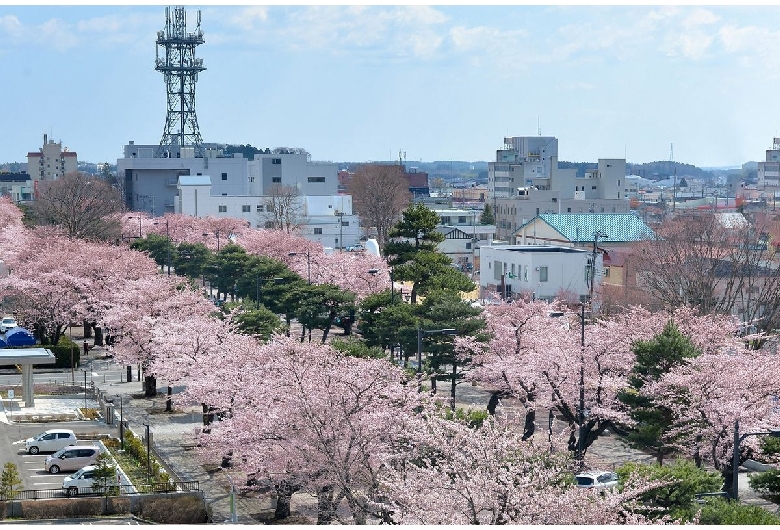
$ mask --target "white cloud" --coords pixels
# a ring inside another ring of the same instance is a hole
[[[716,23],[721,18],[709,10],[701,8],[696,8],[686,16],[682,23],[683,26],[688,28],[703,25],[710,25]]]
[[[75,47],[79,44],[79,38],[73,31],[69,24],[60,19],[51,19],[32,29],[37,41],[46,46],[57,50],[63,52]]]
[[[680,56],[690,59],[701,59],[706,55],[714,40],[714,37],[699,30],[688,30],[687,32],[667,35],[661,48],[669,56],[673,57]]]
[[[234,15],[228,18],[227,22],[232,25],[244,31],[250,31],[254,30],[257,22],[264,23],[268,20],[268,7],[264,6],[245,7],[239,11]]]
[[[9,34],[12,36],[17,36],[22,33],[23,27],[21,23],[17,17],[13,15],[5,15],[0,18],[0,31],[4,33]]]

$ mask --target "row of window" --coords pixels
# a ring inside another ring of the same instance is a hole
[[[308,177],[308,183],[325,183],[325,177],[319,177]],[[272,183],[281,183],[282,180],[281,177],[272,177]],[[224,172],[221,175],[221,181],[228,181],[228,174]],[[249,182],[254,182],[254,177],[249,177]],[[197,174],[200,175],[200,173]]]

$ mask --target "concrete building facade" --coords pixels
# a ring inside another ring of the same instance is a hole
[[[193,147],[174,148],[164,157],[154,157],[158,145],[138,145],[131,141],[124,149],[124,158],[117,159],[117,173],[124,186],[125,201],[128,208],[134,211],[142,211],[158,216],[175,210],[178,193],[178,180],[180,176],[210,176],[213,196],[235,196],[262,197],[272,187],[276,185],[295,187],[300,195],[336,195],[338,186],[337,165],[330,162],[311,162],[307,153],[297,150],[276,149],[272,152],[255,154],[252,160],[245,159],[241,154],[224,155],[224,146],[217,144],[204,144],[204,157],[195,157]]]
[[[175,201],[175,213],[203,217],[211,216],[243,219],[249,227],[264,228],[269,220],[268,210],[271,199],[266,196],[232,195],[214,194],[211,175],[183,175],[178,178],[177,186],[178,194]],[[299,195],[295,202],[297,234],[320,243],[324,246],[336,249],[358,244],[360,238],[359,218],[352,211],[352,197],[347,195]]]
[[[61,142],[55,142],[49,139],[47,134],[43,134],[43,147],[36,152],[28,152],[27,157],[27,169],[32,181],[33,189],[37,190],[38,182],[55,180],[67,174],[76,172],[78,168],[77,153],[63,147]]]
[[[773,148],[765,151],[765,161],[758,163],[757,183],[759,189],[763,189],[780,186],[780,138],[773,138]]]
[[[480,298],[487,298],[491,292],[502,298],[513,299],[521,297],[550,300],[563,296],[585,301],[590,293],[589,283],[591,272],[592,253],[584,249],[556,246],[499,245],[480,247]],[[601,254],[596,253],[596,271],[603,268]],[[596,283],[602,276],[595,274]]]

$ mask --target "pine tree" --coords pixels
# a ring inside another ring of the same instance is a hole
[[[18,492],[22,490],[22,481],[19,475],[17,467],[14,463],[8,462],[3,465],[2,475],[0,477],[0,495],[5,499],[10,499],[15,497]]]
[[[491,225],[495,224],[495,218],[491,207],[489,204],[485,204],[484,210],[480,217],[479,221],[481,225]]]

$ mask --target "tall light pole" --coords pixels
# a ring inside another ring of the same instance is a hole
[[[339,251],[342,252],[344,247],[343,242],[343,220],[344,212],[340,211],[335,214],[339,219]]]
[[[417,336],[417,364],[416,371],[419,375],[421,372],[421,367],[423,344],[423,339],[425,336],[437,334],[452,335],[456,335],[457,331],[454,329],[448,328],[436,330],[423,330],[418,325]]]
[[[171,256],[170,252],[171,242],[169,232],[169,222],[167,218],[165,218],[166,234],[166,240],[167,242],[166,249],[167,275],[170,276],[171,270]],[[156,225],[159,223],[155,222],[154,224]]]
[[[581,341],[580,364],[579,399],[578,416],[577,414],[579,430],[577,444],[577,460],[581,470],[584,466],[584,434],[585,412],[584,385],[584,361],[585,339],[585,304],[581,302]]]
[[[138,215],[140,216],[129,216],[128,219],[132,219],[137,218],[139,221],[139,234],[138,239],[142,238],[142,216]]]
[[[220,250],[220,236],[218,228],[214,233],[217,243],[217,252],[221,251]],[[209,233],[204,233],[202,234],[204,238],[210,235]]]
[[[144,422],[143,425],[145,428],[146,443],[147,463],[148,482],[151,486],[151,478],[152,480],[151,474],[150,451],[150,426],[148,422]]]
[[[310,251],[307,249],[305,253],[307,260],[308,283],[311,284],[311,268]],[[294,257],[295,256],[301,255],[304,253],[298,252],[290,252],[289,251],[288,256]]]
[[[261,282],[264,283],[272,282],[277,283],[284,282],[285,278],[280,277],[270,278],[262,278],[258,275],[256,278],[256,303],[259,308],[259,302],[260,288]]]
[[[733,500],[737,501],[739,496],[738,485],[738,474],[740,451],[739,447],[742,441],[749,436],[762,435],[766,435],[777,438],[780,438],[780,429],[775,429],[763,432],[750,432],[740,435],[739,432],[739,421],[736,419],[734,426],[734,442],[732,464],[732,477],[731,496]]]

